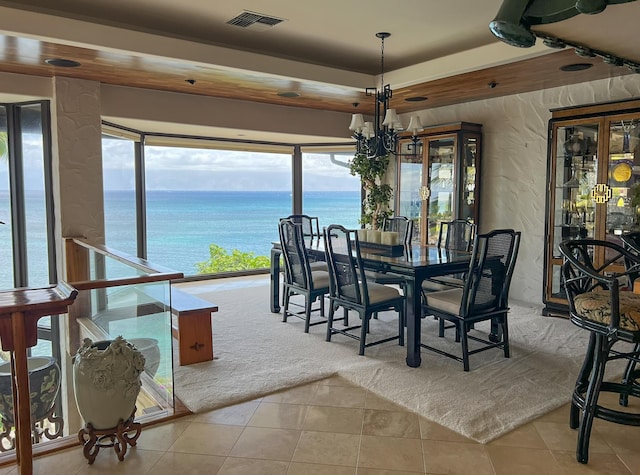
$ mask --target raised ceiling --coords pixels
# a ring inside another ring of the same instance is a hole
[[[388,1],[325,0],[313,3],[287,0],[228,2],[204,2],[200,0],[24,0],[18,2],[0,1],[0,71],[46,76],[69,76],[101,81],[109,84],[133,86],[292,106],[352,113],[357,102],[359,111],[371,112],[372,100],[364,96],[363,89],[380,84],[380,43],[374,33],[385,30],[393,34],[385,43],[384,80],[394,88],[393,106],[405,112],[627,74],[629,70],[603,63],[599,58],[581,59],[571,50],[555,51],[538,44],[529,50],[501,44],[488,29],[503,0],[451,0],[435,2],[404,0],[391,6]],[[640,16],[640,1],[610,6],[600,15],[580,16],[534,29],[640,62],[637,21]],[[245,10],[283,20],[273,27],[258,23],[243,29],[226,23]],[[79,61],[82,66],[72,69],[56,68],[43,62],[51,56]],[[594,64],[591,69],[570,73],[561,72],[558,67],[577,62]],[[428,98],[420,103],[406,100],[421,96]]]

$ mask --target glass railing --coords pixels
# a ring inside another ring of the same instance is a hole
[[[66,241],[66,280],[78,293],[67,314],[44,316],[38,322],[38,341],[27,350],[28,357],[33,453],[45,452],[62,446],[77,445],[79,432],[87,425],[76,406],[73,377],[73,362],[77,351],[88,337],[93,343],[111,341],[120,336],[137,348],[146,360],[140,377],[142,386],[135,404],[135,423],[146,424],[174,416],[184,409],[177,408],[173,390],[174,354],[172,331],[171,280],[182,278],[184,274],[150,264],[146,261],[100,246],[92,245],[82,240],[70,239]],[[0,361],[0,415],[2,422],[0,429],[0,462],[15,457],[16,425],[12,402],[11,363]],[[0,357],[9,360],[9,353],[1,352]]]

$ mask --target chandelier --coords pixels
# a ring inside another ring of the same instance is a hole
[[[375,34],[381,41],[381,84],[380,89],[374,88],[366,88],[366,96],[375,96],[375,105],[373,122],[365,122],[363,114],[353,114],[349,128],[353,133],[353,137],[357,142],[357,154],[366,154],[368,158],[388,155],[389,153],[396,154],[398,137],[398,132],[403,131],[403,126],[395,110],[389,108],[389,102],[392,96],[392,90],[390,84],[384,84],[384,42],[391,34],[387,32],[380,32]],[[413,115],[410,120],[408,129],[412,134],[413,147],[417,150],[418,144],[417,133],[423,130],[419,116]]]

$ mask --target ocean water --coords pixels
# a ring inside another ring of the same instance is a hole
[[[291,194],[287,192],[159,191],[147,191],[147,227],[148,261],[191,275],[196,273],[196,263],[208,260],[210,244],[215,244],[229,251],[234,249],[269,257],[272,242],[278,240],[277,220],[291,214]],[[324,191],[320,192],[308,192],[303,195],[303,208],[306,215],[318,216],[321,228],[330,224],[341,224],[349,228],[357,228],[360,215],[360,191]],[[108,246],[135,254],[134,196],[132,191],[110,191],[105,193],[106,242]]]
[[[196,274],[196,263],[208,260],[210,244],[217,244],[230,252],[235,249],[269,257],[272,242],[278,240],[277,219],[291,214],[291,193],[285,192],[164,191],[147,191],[147,223],[148,261],[190,275]],[[135,256],[136,250],[135,200],[134,191],[106,191],[105,198],[106,245]],[[303,207],[305,213],[319,218],[321,228],[330,224],[341,224],[349,228],[359,228],[360,191],[304,192]],[[42,263],[46,262],[46,228],[42,191],[32,191],[25,194],[28,217],[27,227],[30,286],[48,286],[48,270]],[[3,288],[13,288],[11,257],[11,228],[8,193],[0,191],[0,210],[5,209],[1,219],[7,224],[0,225],[0,238],[4,244],[0,248],[0,281]]]

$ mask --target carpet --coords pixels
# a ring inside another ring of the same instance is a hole
[[[309,334],[303,333],[303,321],[292,317],[286,324],[281,322],[282,315],[269,312],[269,288],[267,279],[259,279],[244,287],[225,287],[217,291],[203,291],[201,287],[182,287],[186,291],[218,304],[219,310],[212,318],[215,357],[213,361],[175,368],[175,394],[190,410],[197,413],[262,396],[279,390],[337,374],[428,419],[483,444],[535,418],[568,402],[589,336],[565,319],[541,316],[541,307],[512,301],[509,319],[511,356],[505,359],[501,350],[491,350],[471,356],[471,372],[465,372],[457,361],[423,350],[421,368],[408,368],[405,363],[406,349],[392,342],[368,348],[365,356],[357,356],[357,341],[336,334],[330,343],[325,341],[325,325],[312,326]],[[451,329],[446,338],[437,338],[437,322],[428,316],[423,321],[422,339],[435,347],[459,350]],[[370,338],[393,333],[396,325],[395,314],[383,313],[372,325]],[[480,325],[474,330],[486,337],[489,327]]]

